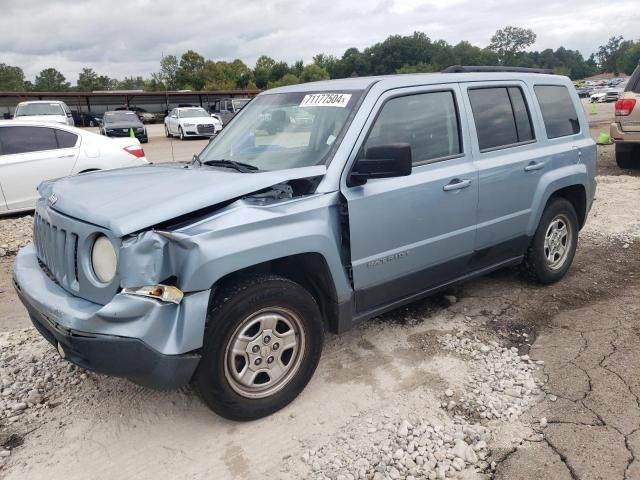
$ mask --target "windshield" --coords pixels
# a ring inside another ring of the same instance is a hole
[[[106,112],[103,117],[103,121],[106,123],[126,122],[130,121],[139,122],[137,116],[134,112],[126,111],[115,111],[113,112]]]
[[[200,161],[205,162],[215,160],[230,160],[250,165],[262,170],[278,170],[324,164],[346,125],[352,111],[362,93],[360,90],[346,92],[298,93],[267,94],[257,97],[200,153]]]
[[[15,114],[16,117],[23,116],[50,115],[65,115],[65,114],[60,104],[54,103],[31,103],[29,104],[21,104],[17,106]]]
[[[179,117],[182,118],[191,118],[206,117],[210,117],[210,116],[206,111],[202,110],[179,110]]]
[[[250,100],[251,99],[232,99],[232,104],[235,112],[236,112],[243,108]]]

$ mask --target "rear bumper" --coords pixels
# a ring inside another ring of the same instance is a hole
[[[120,294],[104,306],[73,296],[50,279],[38,265],[33,245],[29,245],[19,252],[14,265],[14,285],[19,298],[25,306],[34,325],[44,338],[56,347],[61,346],[66,359],[88,370],[129,379],[139,384],[160,389],[176,388],[189,382],[200,360],[198,349],[202,344],[202,334],[197,316],[206,314],[209,292],[201,292],[186,295],[180,305],[172,305],[149,299]]]
[[[640,131],[623,131],[619,123],[615,122],[610,125],[610,136],[614,142],[619,143],[640,143]]]
[[[121,138],[126,137],[130,137],[130,132],[116,132],[112,131],[110,132],[108,131],[104,133],[108,137]],[[134,131],[134,136],[142,143],[147,141],[148,137],[146,133],[144,132],[138,132]]]

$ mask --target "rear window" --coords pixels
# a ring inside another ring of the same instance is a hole
[[[551,139],[576,134],[580,132],[580,127],[576,110],[568,90],[565,86],[557,85],[538,85],[533,87],[541,109],[547,135]]]
[[[640,93],[640,64],[634,71],[631,76],[624,91],[630,91],[634,93]]]
[[[480,150],[484,151],[511,146],[534,140],[534,136],[528,108],[521,89],[517,87],[490,87],[488,88],[477,88],[469,90],[469,96],[476,128]]]

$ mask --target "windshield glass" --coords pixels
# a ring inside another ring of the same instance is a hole
[[[202,110],[180,110],[178,111],[180,119],[181,118],[189,118],[206,117],[210,117],[210,116],[206,111]]]
[[[312,166],[326,163],[333,146],[346,126],[349,116],[363,91],[343,91],[345,92],[295,93],[269,94],[257,97],[204,149],[200,156],[202,162],[214,160],[230,160],[251,165],[261,170],[276,170]]]
[[[15,114],[16,117],[23,116],[48,115],[65,115],[65,114],[60,104],[54,103],[31,103],[29,104],[22,104],[18,105]]]
[[[232,103],[233,107],[236,112],[243,108],[250,100],[251,99],[232,99]]]
[[[115,111],[111,112],[105,112],[103,119],[104,123],[108,123],[123,122],[132,121],[137,122],[139,121],[136,114],[134,112],[126,111]]]

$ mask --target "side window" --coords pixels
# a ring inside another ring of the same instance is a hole
[[[411,146],[413,165],[421,164],[462,153],[458,118],[453,91],[443,91],[403,96],[390,99],[384,105],[373,125],[364,146],[365,150],[372,146],[396,143],[407,143]]]
[[[468,91],[478,138],[479,146],[481,151],[504,147],[534,140],[533,130],[528,109],[522,91],[519,87],[490,87],[488,88],[475,88]]]
[[[3,147],[3,154],[15,154],[58,149],[56,137],[52,128],[36,127],[18,126],[16,127],[6,127],[0,128],[0,142]]]
[[[541,109],[548,139],[576,134],[580,132],[580,127],[576,110],[569,93],[566,87],[561,85],[538,85],[533,87]]]
[[[71,148],[75,146],[78,138],[78,136],[70,132],[65,131],[56,129],[55,134],[57,141],[58,148]]]

